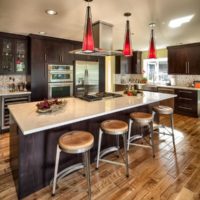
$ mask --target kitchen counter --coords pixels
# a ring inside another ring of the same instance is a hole
[[[3,96],[13,96],[18,95],[31,94],[31,92],[29,91],[24,91],[14,92],[4,91],[0,91],[0,97]]]
[[[105,120],[112,119],[118,119],[128,122],[130,113],[133,112],[152,112],[152,106],[160,104],[160,101],[173,98],[177,95],[148,92],[144,92],[144,96],[126,96],[110,99],[104,99],[99,101],[89,102],[72,97],[67,99],[67,105],[61,110],[53,113],[43,114],[36,113],[36,102],[13,105],[9,106],[11,114],[10,120],[11,124],[10,129],[10,149],[12,160],[11,158],[10,163],[17,190],[18,198],[21,199],[34,192],[48,185],[52,179],[54,170],[56,149],[58,142],[60,136],[69,131],[74,130],[82,130],[89,131],[94,137],[94,147],[90,150],[91,160],[93,163],[97,154],[98,135],[100,123]],[[78,162],[80,157],[72,155],[65,155],[61,154],[59,169],[62,170]],[[105,136],[105,138],[102,142],[102,147],[104,148],[115,144],[113,141],[113,137]],[[133,130],[134,134],[138,134],[140,130],[133,126]],[[142,129],[143,134],[147,133],[149,129]],[[121,139],[119,143],[123,143]]]
[[[91,102],[87,102],[79,99],[71,97],[72,98],[66,98],[67,104],[62,110],[51,113],[36,113],[36,102],[27,103],[14,105],[10,105],[9,108],[10,112],[24,135],[30,134],[36,132],[53,128],[69,124],[88,119],[124,110],[149,104],[175,97],[175,95],[157,93],[145,92],[142,97],[136,97],[124,95],[125,96],[121,97]]]
[[[172,86],[162,85],[158,84],[158,85],[149,84],[139,83],[132,83],[129,85],[141,84],[139,85],[144,85],[152,87],[164,87],[169,88],[180,89],[191,90],[200,91],[200,88],[189,87],[185,86],[176,86],[178,85]],[[127,83],[128,84],[123,83],[125,84],[119,83],[115,83],[115,85],[120,85],[125,86],[129,84]]]

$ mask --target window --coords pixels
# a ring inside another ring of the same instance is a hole
[[[153,83],[153,84],[157,83],[161,83],[164,84],[169,81],[168,74],[168,67],[167,58],[161,58],[153,60],[151,59],[145,59],[143,64],[144,68],[144,77],[146,77],[149,83]]]

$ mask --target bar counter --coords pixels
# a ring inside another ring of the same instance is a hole
[[[128,122],[129,114],[135,111],[140,111],[151,112],[152,106],[160,104],[158,102],[168,99],[173,98],[177,95],[169,94],[165,94],[149,92],[144,92],[143,96],[137,97],[124,95],[121,97],[110,99],[106,99],[93,102],[88,102],[75,98],[66,98],[67,104],[63,109],[52,113],[44,114],[37,113],[36,102],[14,105],[10,105],[9,108],[11,115],[10,140],[11,166],[19,199],[20,199],[48,185],[53,176],[57,141],[61,135],[68,131],[75,130],[85,130],[90,132],[94,135],[95,141],[95,145],[91,152],[91,158],[93,162],[97,152],[98,132],[99,125],[102,121],[108,119],[120,119]],[[77,157],[71,155],[61,154],[60,161],[60,166],[59,171],[79,161],[81,157],[77,156]],[[108,136],[105,136],[104,143],[101,144],[103,148],[114,143],[113,139]]]

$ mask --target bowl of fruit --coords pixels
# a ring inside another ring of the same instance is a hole
[[[42,113],[53,112],[59,110],[65,106],[67,102],[68,101],[64,100],[53,99],[51,100],[45,100],[36,104],[37,110],[37,112]]]

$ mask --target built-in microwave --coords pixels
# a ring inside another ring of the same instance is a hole
[[[64,83],[48,83],[48,98],[59,98],[71,96],[73,95],[73,82],[66,82]]]
[[[66,82],[73,81],[73,66],[71,65],[48,65],[48,82]]]

